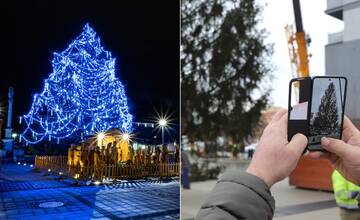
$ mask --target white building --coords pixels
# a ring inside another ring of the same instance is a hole
[[[348,79],[348,84],[346,106],[346,114],[360,127],[360,0],[327,0],[327,9],[325,13],[344,22],[344,28],[341,32],[329,34],[328,37],[328,43],[325,47],[325,71],[327,75],[345,75]]]

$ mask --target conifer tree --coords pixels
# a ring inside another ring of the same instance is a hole
[[[212,141],[224,134],[239,143],[250,136],[258,123],[261,113],[267,106],[269,99],[269,82],[271,67],[269,58],[272,53],[272,45],[264,42],[266,31],[258,26],[260,19],[261,7],[253,0],[183,0],[181,5],[182,17],[181,44],[181,84],[182,94],[181,113],[182,133],[188,135],[190,139],[196,139]]]
[[[311,128],[311,133],[320,134],[330,134],[337,130],[339,123],[338,115],[337,100],[335,91],[335,87],[333,82],[331,82],[328,86],[323,95],[316,115],[314,118],[313,126]]]

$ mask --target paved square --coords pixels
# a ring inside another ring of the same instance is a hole
[[[173,181],[166,183],[158,180],[146,181],[128,181],[115,184],[96,186],[89,186],[83,185],[77,186],[73,185],[71,181],[61,180],[54,176],[45,176],[41,173],[35,173],[30,167],[14,164],[4,164],[0,176],[0,219],[179,219],[179,181]],[[40,208],[39,205],[48,202],[57,202],[64,205],[58,207],[44,208]]]
[[[291,186],[289,186],[288,179],[286,179],[274,185],[271,189],[272,195],[274,196],[276,206],[275,211],[274,220],[292,220],[315,219],[337,220],[340,219],[339,210],[335,203],[333,193],[329,192],[302,189]],[[182,194],[181,198],[182,202],[181,216],[183,220],[193,220],[200,208],[200,207],[211,192],[217,181],[215,180],[210,180],[191,183],[191,190],[182,190]],[[247,164],[236,166],[236,170],[242,171],[246,170]],[[229,166],[229,169],[233,169],[235,166]]]

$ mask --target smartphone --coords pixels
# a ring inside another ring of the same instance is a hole
[[[321,137],[329,137],[338,139],[342,139],[342,133],[345,105],[347,81],[346,77],[314,77],[312,81],[312,88],[311,105],[309,117],[309,127],[308,150],[313,151],[323,151],[321,144]]]
[[[312,78],[308,77],[292,79],[290,82],[289,91],[289,103],[288,126],[288,140],[290,141],[293,135],[300,133],[304,134],[308,139],[308,143],[307,150],[312,151],[325,151],[321,146],[321,137],[330,137],[338,139],[341,139],[345,106],[347,83],[347,79],[344,77],[330,76],[318,76]]]

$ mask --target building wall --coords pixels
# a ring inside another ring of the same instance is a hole
[[[345,111],[348,116],[358,124],[360,124],[360,39],[356,40],[338,43],[326,45],[325,49],[325,53],[326,75],[341,75],[346,76],[348,80],[347,97]]]
[[[344,24],[344,30],[337,33],[329,34],[329,43],[325,47],[325,71],[326,75],[339,75],[346,76],[348,80],[347,96],[345,112],[359,127],[360,125],[360,27],[360,0],[328,0],[327,3],[328,7],[326,13],[336,18],[343,20]]]
[[[360,1],[356,1],[356,3],[353,3],[347,6],[344,6],[343,11],[344,30],[343,35],[343,41],[350,41],[360,39],[360,27],[359,29],[360,21]]]

